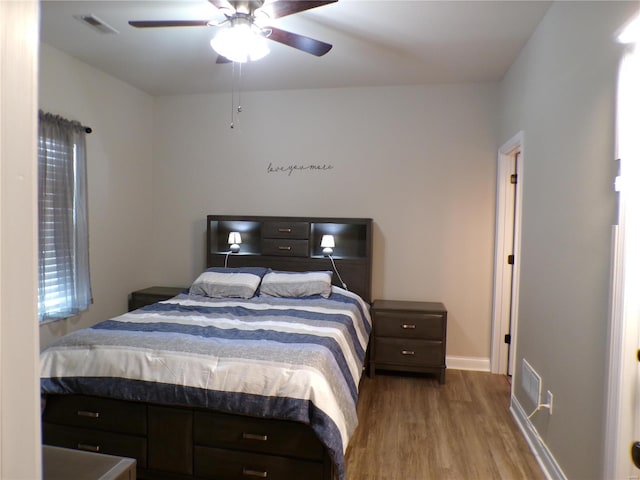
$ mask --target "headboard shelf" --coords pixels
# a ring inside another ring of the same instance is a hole
[[[230,232],[235,231],[240,232],[243,243],[242,254],[260,254],[261,222],[248,220],[214,219],[209,215],[207,223],[208,227],[208,250],[209,254],[222,253],[229,251],[228,237]]]
[[[334,235],[336,245],[333,255],[338,271],[350,290],[356,292],[367,301],[371,302],[372,228],[372,220],[365,218],[245,216],[207,215],[207,267],[223,266],[226,259],[228,267],[251,266],[261,266],[279,270],[297,271],[320,270],[332,270],[331,261],[323,253],[320,245],[323,235]],[[229,254],[230,248],[228,242],[229,232],[239,232],[242,240],[239,253]],[[341,285],[336,275],[334,275],[334,284]]]

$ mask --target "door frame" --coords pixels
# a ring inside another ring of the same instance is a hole
[[[37,310],[38,267],[37,194],[38,68],[39,2],[32,0],[0,2],[0,24],[2,43],[0,50],[0,205],[0,393],[0,478],[23,479],[40,479],[42,474],[41,407],[39,384],[39,330]],[[19,211],[11,206],[20,205]]]
[[[605,418],[603,478],[639,478],[634,474],[630,458],[630,448],[634,434],[635,410],[634,393],[637,383],[637,362],[632,360],[633,352],[638,346],[638,325],[625,310],[625,260],[624,247],[625,241],[624,224],[622,220],[621,226],[612,226],[610,325],[608,371]]]
[[[636,245],[640,244],[640,194],[637,189],[625,188],[626,185],[638,185],[640,181],[640,148],[637,144],[635,126],[639,117],[640,99],[631,102],[620,96],[630,88],[636,88],[637,80],[624,78],[624,67],[633,61],[637,65],[634,70],[640,72],[640,50],[629,47],[620,65],[618,83],[616,134],[617,157],[621,159],[618,166],[622,186],[618,194],[619,207],[618,218],[619,224],[612,227],[611,275],[609,349],[605,420],[603,478],[639,479],[639,472],[631,462],[630,450],[632,442],[640,440],[640,416],[638,412],[640,381],[637,352],[639,347],[640,326],[637,319],[640,315],[640,300],[637,295],[637,287],[640,282],[640,252]],[[630,109],[634,112],[634,119],[627,119]]]
[[[520,268],[521,216],[524,154],[524,132],[520,131],[499,148],[497,163],[495,246],[492,324],[491,373],[506,374],[510,372],[515,375],[515,367]],[[510,180],[513,158],[516,152],[520,152],[516,166],[517,186],[514,197]],[[504,343],[504,335],[511,333],[511,351],[507,364],[508,345]],[[507,264],[507,257],[510,253],[516,257],[513,265]],[[515,200],[515,210],[514,214],[511,204]],[[513,242],[510,241],[513,234]]]

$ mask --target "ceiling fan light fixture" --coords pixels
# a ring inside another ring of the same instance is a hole
[[[261,34],[260,30],[251,23],[250,19],[241,17],[232,20],[230,26],[219,31],[215,37],[211,40],[211,47],[219,54],[234,62],[244,63],[250,60],[255,61],[265,57],[270,51],[267,44],[266,38]]]

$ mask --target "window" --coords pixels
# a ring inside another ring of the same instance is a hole
[[[69,317],[87,309],[92,302],[89,271],[85,141],[85,128],[77,122],[66,120],[58,116],[40,111],[39,116],[38,173],[39,243],[39,314],[40,322]]]

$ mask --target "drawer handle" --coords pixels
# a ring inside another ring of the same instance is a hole
[[[78,410],[77,413],[78,416],[82,417],[95,418],[99,418],[99,412],[86,411],[82,410]]]
[[[267,478],[268,476],[268,472],[266,471],[261,471],[252,469],[244,468],[243,466],[243,475],[246,476],[262,478]]]
[[[416,327],[416,325],[414,324],[402,324],[402,329],[415,329]]]
[[[100,451],[100,446],[96,445],[91,445],[82,443],[78,443],[77,448],[80,450],[92,452],[97,453]]]
[[[290,233],[292,232],[292,228],[278,228],[278,232],[281,233]]]
[[[279,246],[278,249],[284,251],[291,251],[292,247],[290,246]]]
[[[415,355],[415,353],[416,352],[407,350],[403,350],[401,351],[402,355],[406,355],[409,356]]]
[[[269,440],[267,435],[259,434],[247,433],[243,433],[242,436],[243,439],[261,441],[265,441]]]

